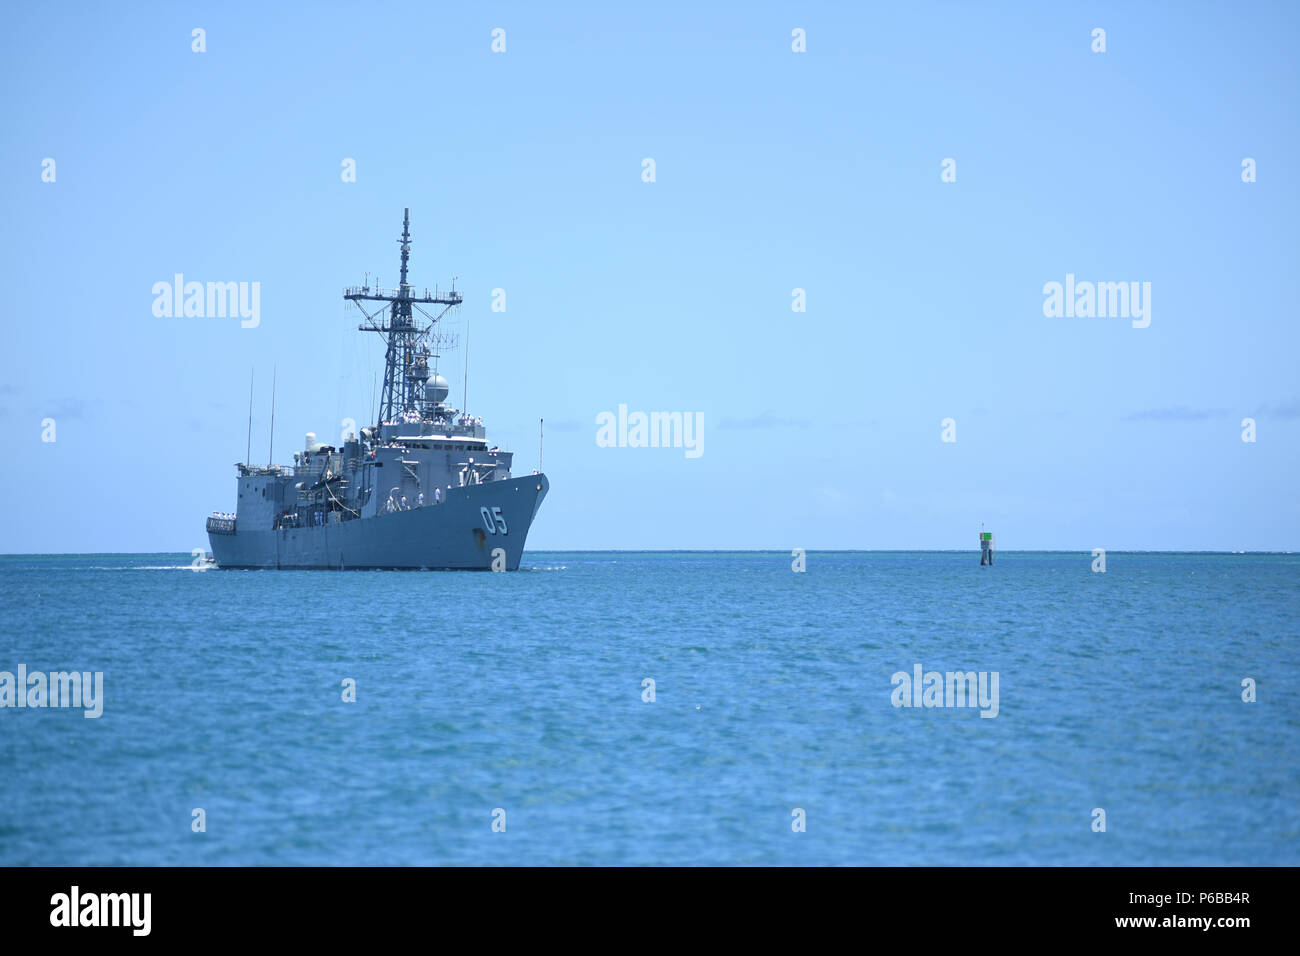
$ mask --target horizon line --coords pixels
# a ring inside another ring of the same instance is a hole
[[[524,551],[524,555],[564,553],[589,554],[704,554],[717,553],[740,554],[789,554],[801,549],[805,553],[873,554],[908,553],[949,554],[980,554],[979,548],[749,548],[615,548],[603,549],[581,548],[549,548]],[[1297,553],[1292,550],[1263,549],[1259,550],[1117,548],[1104,550],[1108,554],[1188,554],[1211,555],[1287,555]],[[0,552],[0,558],[31,557],[83,557],[171,555],[192,556],[193,549],[178,551],[86,552]],[[995,554],[1092,554],[1093,548],[1023,548],[1019,549],[995,549]]]

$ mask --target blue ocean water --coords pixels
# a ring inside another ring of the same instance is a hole
[[[0,864],[1110,864],[1300,864],[1300,555],[1108,553],[1106,573],[1093,573],[1088,553],[1001,553],[994,568],[980,568],[977,553],[808,553],[806,573],[793,573],[789,553],[527,553],[520,573],[196,571],[178,554],[0,557],[0,671],[103,671],[103,716],[92,720],[71,709],[0,709]],[[982,719],[978,709],[893,707],[893,673],[923,670],[998,672],[998,716]],[[1256,680],[1258,700],[1243,703],[1242,679]],[[194,808],[204,809],[207,832],[191,832]],[[1106,832],[1093,832],[1094,807],[1106,810]],[[356,702],[343,702],[343,681],[356,680]],[[643,702],[644,679],[654,679],[654,702]]]

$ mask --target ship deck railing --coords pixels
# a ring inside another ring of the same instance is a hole
[[[254,476],[273,477],[286,476],[290,473],[286,466],[276,465],[259,466],[242,463],[235,463],[240,476]]]
[[[416,301],[450,304],[459,304],[463,301],[461,293],[453,289],[449,290],[441,289],[435,286],[431,292],[427,287],[421,290],[409,286],[405,291],[401,289],[386,289],[375,286],[352,286],[344,289],[344,298],[396,299],[406,297]]]

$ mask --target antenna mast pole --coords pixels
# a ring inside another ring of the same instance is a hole
[[[273,365],[273,391],[270,430],[270,446],[268,452],[268,467],[272,465],[273,457],[274,425],[275,411],[275,394],[276,372]]]
[[[403,230],[400,239],[400,285],[395,291],[365,286],[345,289],[344,298],[353,302],[372,301],[385,304],[375,315],[364,312],[367,322],[359,326],[360,330],[378,332],[384,339],[387,347],[385,361],[385,380],[381,396],[378,425],[395,421],[403,414],[419,407],[424,400],[423,387],[428,378],[427,360],[430,352],[423,342],[440,318],[452,308],[462,303],[462,296],[454,290],[414,293],[408,279],[410,247],[409,212],[409,208],[404,210]],[[413,319],[413,306],[430,303],[445,306],[426,327]]]
[[[253,409],[253,369],[250,367],[250,395],[246,452],[245,465],[251,465],[251,429]]]

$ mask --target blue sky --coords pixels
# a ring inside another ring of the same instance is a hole
[[[367,271],[394,285],[402,207],[411,207],[415,284],[458,282],[470,331],[468,404],[527,473],[537,464],[537,419],[546,418],[545,468],[553,487],[529,539],[530,548],[973,548],[981,520],[1005,549],[1293,549],[1300,541],[1296,475],[1300,396],[1297,380],[1297,7],[1293,4],[680,4],[222,5],[37,5],[4,13],[0,142],[0,254],[8,297],[0,365],[0,420],[9,439],[1,552],[183,551],[206,546],[203,517],[235,506],[234,462],[245,458],[249,369],[257,376],[253,460],[267,459],[271,371],[277,376],[276,461],[288,462],[307,431],[336,435],[343,417],[366,418],[382,348],[340,298]],[[155,318],[151,288],[178,273],[193,281],[260,282],[260,325],[246,330],[236,318]],[[633,410],[702,412],[705,451],[597,447],[595,417],[623,403]],[[1043,285],[1078,280],[1151,282],[1151,326],[1137,330],[1124,318],[1045,318]],[[459,352],[446,370],[457,399],[462,388]],[[807,53],[791,52],[792,29],[806,30]],[[792,289],[806,289],[807,312],[792,312]],[[193,28],[206,30],[206,53],[191,52]],[[506,30],[506,53],[492,53],[492,29]],[[491,311],[492,289],[506,289],[506,312]],[[956,420],[956,442],[941,442],[942,419]],[[1257,182],[1241,182],[1245,157],[1257,161]],[[356,183],[341,181],[343,159],[356,160]],[[940,182],[944,159],[956,160],[956,182]],[[42,442],[42,419],[56,419],[56,441]],[[1095,27],[1106,29],[1106,52],[1091,51]],[[1256,419],[1256,442],[1241,441],[1245,417]],[[656,182],[641,181],[645,157],[656,160]],[[56,181],[42,182],[43,159],[55,159]]]

